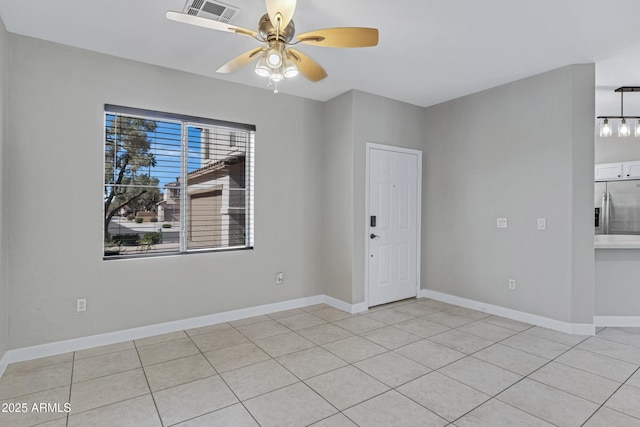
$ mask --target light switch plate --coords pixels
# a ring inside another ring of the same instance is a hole
[[[546,230],[546,218],[538,218],[537,221],[537,229],[540,230]]]
[[[506,218],[497,218],[497,228],[507,228],[508,226],[508,219]]]

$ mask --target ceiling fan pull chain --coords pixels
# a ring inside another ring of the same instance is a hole
[[[268,86],[270,89],[273,85],[274,87],[274,94],[278,94],[279,93],[278,86],[278,81],[271,78],[271,76],[269,76],[268,82]]]

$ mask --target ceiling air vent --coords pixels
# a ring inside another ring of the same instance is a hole
[[[184,13],[226,23],[230,23],[233,17],[239,12],[238,8],[216,1],[204,0],[188,0],[183,12]]]

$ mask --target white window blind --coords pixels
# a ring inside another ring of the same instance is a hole
[[[247,249],[253,247],[253,151],[255,127],[251,125],[232,123],[196,117],[105,105],[104,255],[105,259],[126,257],[222,250]]]

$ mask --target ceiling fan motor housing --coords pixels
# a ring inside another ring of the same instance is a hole
[[[285,28],[280,30],[279,37],[277,37],[276,30],[270,19],[268,14],[264,14],[261,18],[259,22],[259,27],[258,29],[261,37],[265,40],[270,41],[277,39],[285,43],[288,43],[292,40],[295,33],[295,25],[292,19],[289,23]]]

